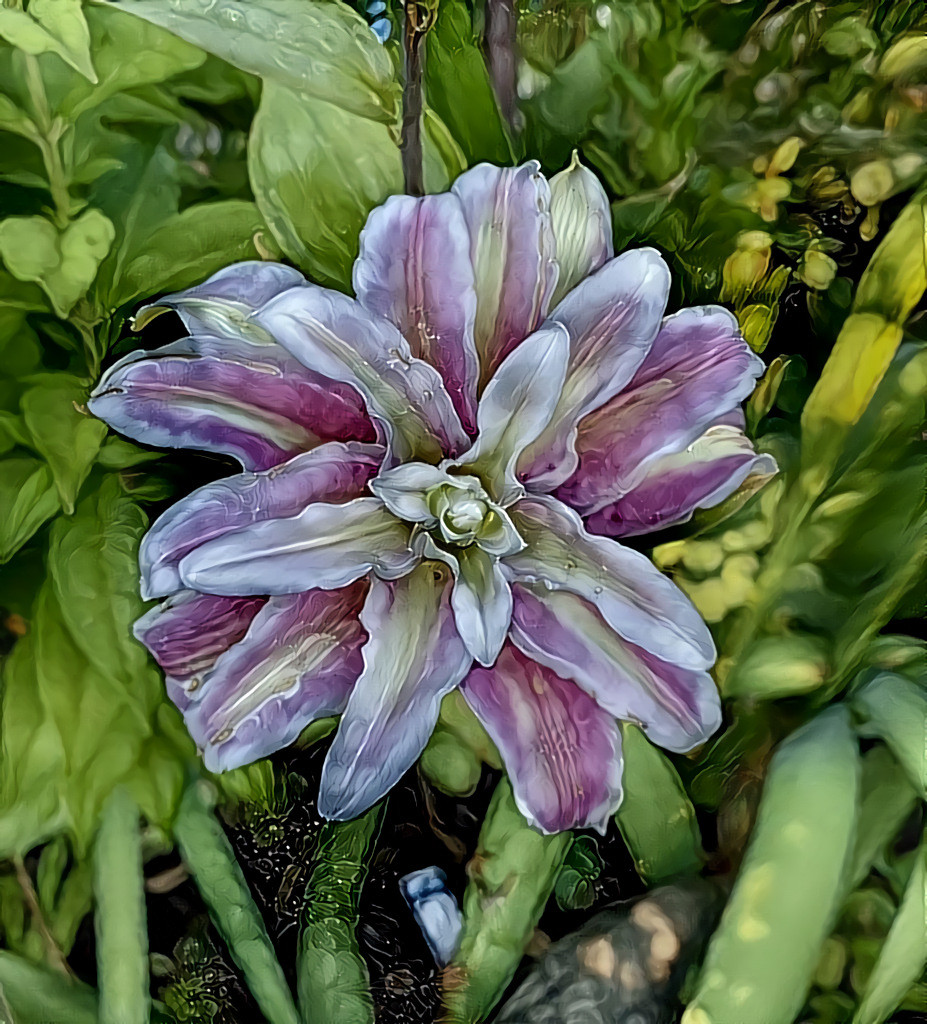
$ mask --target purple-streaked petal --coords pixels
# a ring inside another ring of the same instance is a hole
[[[457,460],[458,464],[481,479],[492,497],[503,506],[524,491],[515,475],[515,468],[520,455],[543,430],[557,406],[566,371],[570,340],[565,329],[559,324],[551,322],[525,340],[503,361],[484,391],[478,409],[478,436],[472,447]]]
[[[565,678],[572,679],[596,700],[600,706],[619,719],[641,723],[651,741],[676,752],[686,752],[706,740],[718,728],[722,716],[717,688],[708,672],[689,670],[664,662],[618,636],[589,603],[569,593],[518,584],[513,587],[514,603],[511,640],[524,654]]]
[[[333,589],[344,587],[372,571],[384,578],[394,579],[410,571],[420,559],[412,549],[410,528],[392,515],[377,498],[361,497],[344,504],[313,503],[293,517],[264,520],[226,533],[195,548],[179,562],[179,574],[185,585],[204,592],[229,595],[256,594],[291,594],[314,588]]]
[[[516,527],[528,546],[525,550],[502,560],[512,582],[539,583],[550,589],[569,591],[590,602],[621,637],[672,663],[697,671],[709,667],[716,658],[711,634],[688,598],[643,555],[612,540],[587,533],[575,512],[549,496],[527,497],[509,510]]]
[[[553,234],[550,221],[550,189],[537,161],[530,161],[518,167],[504,168],[482,163],[457,178],[452,190],[461,202],[469,232],[477,300],[475,339],[481,365],[480,381],[485,384],[512,349],[537,328],[547,313],[558,275]]]
[[[773,456],[756,452],[748,438],[738,428],[715,424],[683,451],[663,456],[650,464],[645,476],[631,491],[589,517],[586,522],[589,532],[617,537],[643,534],[688,521],[696,508],[712,508],[737,490],[749,477],[769,478],[778,471]]]
[[[297,515],[308,505],[322,500],[341,504],[359,496],[376,471],[383,454],[382,447],[351,442],[346,444],[332,442],[295,457],[282,465],[259,473],[243,473],[207,484],[175,503],[158,519],[143,539],[140,549],[143,597],[148,598],[168,594],[183,587],[177,567],[181,559],[197,547],[226,533],[266,519],[284,519]]]
[[[298,594],[272,597],[256,615],[245,637],[223,654],[202,683],[202,698],[187,711],[187,725],[203,752],[207,769],[220,772],[247,764],[290,744],[313,719],[341,713],[362,667],[361,648],[367,638],[358,618],[367,586],[359,582],[338,590],[312,590]]]
[[[599,510],[634,488],[645,476],[650,463],[695,441],[718,417],[741,402],[753,390],[755,378],[763,372],[763,363],[747,346],[731,313],[718,306],[687,308],[665,319],[648,355],[624,391],[580,422],[576,445],[579,461],[576,471],[555,493],[585,516]]]
[[[460,687],[462,694],[498,748],[513,787],[515,802],[528,821],[547,834],[573,828],[591,827],[604,834],[609,819],[622,801],[620,731],[614,718],[573,682],[562,678],[507,643],[494,667],[473,669]]]
[[[134,636],[147,648],[166,674],[185,691],[196,695],[204,674],[212,668],[219,656],[244,636],[250,624],[265,602],[263,597],[218,597],[187,590],[178,592],[165,601],[151,609],[133,625]]]
[[[669,291],[671,274],[657,250],[643,248],[622,253],[573,289],[551,314],[550,320],[565,324],[570,336],[570,359],[561,395],[548,425],[520,461],[518,476],[536,490],[551,490],[574,473],[578,460],[574,447],[578,425],[585,416],[610,400],[626,386],[643,362],[658,333]]]
[[[353,286],[360,304],[392,322],[408,341],[413,355],[430,363],[441,373],[464,428],[471,434],[475,431],[476,393],[479,368],[473,334],[476,309],[473,268],[470,259],[470,238],[459,200],[451,193],[416,198],[411,196],[393,196],[371,213],[360,236],[360,252],[353,269]]]
[[[400,580],[390,583],[374,579],[360,619],[370,638],[363,650],[364,668],[351,694],[323,768],[318,805],[320,813],[330,819],[345,820],[360,814],[383,796],[416,760],[428,741],[437,719],[441,698],[457,686],[473,662],[457,632],[449,604],[449,574],[435,562],[427,562]]]
[[[253,320],[268,331],[285,348],[311,370],[354,387],[365,397],[370,414],[382,423],[389,437],[392,459],[401,462],[413,459],[436,463],[444,454],[455,454],[470,444],[439,372],[428,363],[414,356],[408,343],[391,322],[368,311],[356,301],[338,292],[309,285],[282,293],[253,314]]]
[[[580,282],[613,257],[613,245],[610,206],[603,187],[594,173],[580,163],[578,153],[574,151],[571,164],[550,179],[550,202],[551,224],[555,240],[557,261],[559,265],[559,278],[551,301],[554,306]]]
[[[247,321],[250,314],[281,292],[308,283],[299,271],[279,263],[256,261],[243,261],[222,269],[201,284],[177,293],[170,294],[140,309],[134,318],[135,329],[140,330],[164,309],[174,309],[190,333],[203,333],[236,339],[249,339],[255,343],[273,342]]]

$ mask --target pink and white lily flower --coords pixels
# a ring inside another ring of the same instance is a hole
[[[513,168],[480,165],[463,174],[447,194],[392,197],[369,216],[354,269],[354,298],[309,283],[292,268],[272,263],[240,263],[141,312],[139,324],[163,307],[178,312],[190,336],[155,351],[133,353],[109,369],[92,396],[90,409],[123,434],[154,445],[195,448],[235,456],[245,472],[202,486],[161,515],[141,544],[142,595],[165,600],[138,621],[136,633],[166,671],[170,692],[212,771],[238,767],[286,746],[318,716],[342,716],[322,771],[319,810],[330,819],[351,819],[379,800],[416,761],[433,731],[443,696],[458,688],[501,752],[521,812],[543,832],[605,824],[622,799],[619,719],[639,723],[653,742],[678,753],[702,743],[720,724],[719,698],[708,671],[716,656],[710,633],[690,602],[646,557],[615,539],[679,523],[730,494],[750,475],[774,473],[776,465],[745,438],[739,407],[763,367],[741,338],[733,315],[719,307],[690,308],[664,318],[671,275],[659,253],[646,247],[613,257],[608,201],[594,174],[575,164],[548,182],[534,162]]]

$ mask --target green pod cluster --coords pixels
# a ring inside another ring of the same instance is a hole
[[[674,767],[667,757],[649,742],[641,730],[634,725],[622,723],[624,767],[623,776],[624,796],[615,817],[625,843],[632,855],[639,875],[647,884],[654,884],[677,875],[697,873],[704,863],[700,834],[693,806]]]
[[[377,834],[382,816],[382,802],[351,822],[328,822],[321,831],[315,856],[315,864],[307,891],[307,904],[300,938],[298,958],[298,1002],[303,1021],[307,1024],[324,1021],[328,1024],[373,1024],[374,1014],[367,969],[359,950],[356,935],[360,892],[367,871],[368,851]]]
[[[269,1024],[298,1024],[299,1020],[289,988],[258,909],[254,902],[232,848],[213,812],[214,793],[206,783],[197,783],[187,789],[181,803],[174,829],[174,834],[183,857],[217,928],[242,972],[247,985]]]
[[[857,746],[846,707],[837,705],[822,712],[783,743],[771,761],[750,846],[720,924],[711,942],[692,998],[681,1024],[792,1024],[801,1008],[843,894],[844,869],[854,840],[860,768]]]
[[[496,788],[481,831],[477,851],[468,868],[469,880],[464,897],[463,912],[464,920],[459,953],[445,973],[443,988],[446,1024],[474,1024],[487,1018],[513,976],[554,887],[573,836],[568,832],[545,836],[531,828],[515,804],[509,781],[504,778]]]
[[[99,1024],[147,1024],[150,1012],[147,921],[145,903],[138,807],[128,793],[121,787],[115,790],[104,805],[99,829],[94,848],[94,875],[96,951],[99,982]]]

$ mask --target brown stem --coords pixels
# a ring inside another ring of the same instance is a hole
[[[517,129],[516,47],[517,18],[514,0],[486,0],[485,42],[487,67],[501,113],[512,129]]]
[[[36,891],[31,878],[21,858],[16,856],[13,861],[17,880],[20,887],[33,924],[43,943],[47,961],[52,968],[70,978],[75,977],[62,951],[48,927],[41,909]]]
[[[423,151],[422,145],[423,75],[423,48],[425,37],[433,21],[433,13],[428,4],[419,0],[407,0],[405,7],[404,38],[405,70],[402,103],[402,128],[400,142],[400,149],[406,194],[419,196],[424,194]]]

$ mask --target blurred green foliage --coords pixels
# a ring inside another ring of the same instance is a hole
[[[756,494],[747,489],[658,541],[653,557],[689,594],[716,634],[726,727],[704,750],[670,760],[627,727],[626,801],[616,822],[645,883],[700,870],[731,877],[734,893],[688,1010],[688,1024],[744,1020],[745,1005],[815,1024],[878,1024],[900,1007],[927,1012],[924,960],[923,715],[927,694],[927,651],[907,621],[924,613],[924,461],[927,136],[927,12],[908,0],[739,0],[518,0],[518,112],[510,125],[495,102],[483,37],[490,0],[442,0],[425,48],[425,186],[440,191],[467,165],[535,157],[552,173],[578,152],[612,194],[616,246],[657,245],[674,269],[674,303],[725,302],[769,367],[746,409],[755,442],[776,456],[782,472]],[[285,257],[319,282],[347,289],[360,229],[370,208],[403,187],[399,145],[402,4],[389,0],[392,38],[382,47],[369,28],[366,1],[233,0],[6,0],[0,8],[0,646],[4,654],[0,723],[0,1018],[81,1022],[148,1013],[138,982],[145,954],[138,866],[178,844],[220,931],[268,1020],[297,1019],[284,974],[202,784],[203,771],[156,670],[129,632],[138,614],[136,550],[151,510],[217,472],[215,462],[178,462],[108,434],[82,405],[101,368],[128,348],[127,321],[144,298],[191,285],[236,259]],[[542,838],[526,826],[501,782],[469,868],[462,953],[444,978],[449,1020],[484,1020],[512,976],[551,892],[564,907],[583,908],[600,865],[584,837]],[[370,823],[334,828],[315,860],[319,899],[336,884],[340,918],[334,949],[320,941],[325,909],[307,915],[302,965],[342,957],[363,987],[353,934],[363,852],[377,831]],[[468,794],[499,756],[464,705],[450,696],[421,768],[445,793]],[[197,974],[210,957],[189,954],[151,1009],[151,1020],[211,1019],[218,1010]],[[280,782],[267,762],[220,778],[220,805],[235,817],[280,801]],[[95,915],[100,995],[72,977],[67,960],[87,915]],[[328,985],[322,969],[300,980],[305,1004]]]

